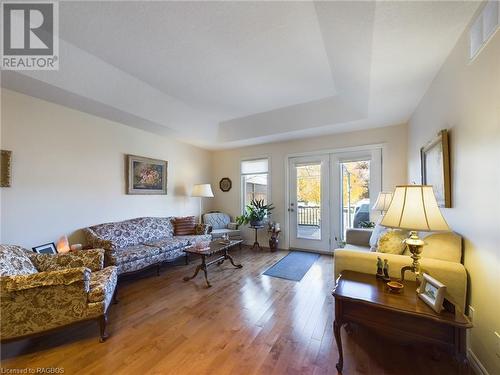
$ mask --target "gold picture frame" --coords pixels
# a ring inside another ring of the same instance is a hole
[[[421,181],[422,185],[432,185],[439,207],[452,208],[451,195],[450,153],[449,144],[449,134],[446,129],[440,131],[436,137],[420,149],[421,163]]]
[[[155,159],[133,155],[126,155],[127,175],[127,194],[144,195],[167,195],[167,175],[168,162],[163,160]]]
[[[0,150],[0,187],[11,187],[11,165],[12,151],[6,150]]]

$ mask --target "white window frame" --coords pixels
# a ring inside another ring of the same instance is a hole
[[[261,157],[256,157],[246,158],[240,159],[239,167],[240,169],[240,212],[243,213],[245,209],[245,199],[246,195],[244,177],[248,175],[262,175],[267,174],[267,192],[266,190],[267,198],[267,202],[271,203],[271,156],[263,156]],[[268,171],[259,173],[242,173],[242,164],[243,162],[259,160],[263,160],[267,158],[268,164]]]

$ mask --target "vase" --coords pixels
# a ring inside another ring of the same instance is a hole
[[[269,240],[269,245],[271,252],[275,252],[277,250],[278,246],[278,238],[273,236]]]

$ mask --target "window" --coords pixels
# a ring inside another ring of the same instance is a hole
[[[269,200],[269,161],[268,157],[263,159],[247,160],[241,162],[241,175],[242,197],[242,211],[253,199],[262,200],[267,204]]]
[[[475,57],[486,44],[499,27],[500,23],[500,6],[498,1],[488,1],[472,25],[469,32],[470,44],[470,60],[474,59]]]

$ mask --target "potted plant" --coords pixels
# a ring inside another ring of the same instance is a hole
[[[264,200],[259,200],[253,199],[250,204],[245,207],[245,212],[240,216],[236,217],[236,222],[240,225],[245,225],[250,223],[251,226],[259,226],[263,225],[264,221],[271,215],[271,211],[275,208],[272,204],[264,204]]]

